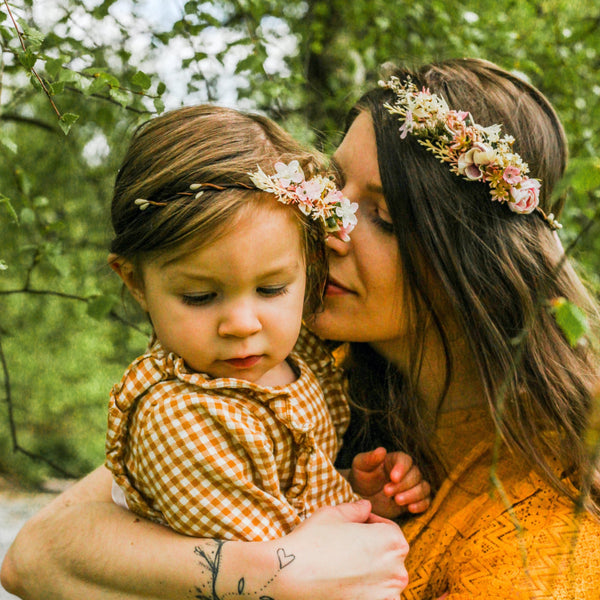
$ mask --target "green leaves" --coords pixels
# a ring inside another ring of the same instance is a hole
[[[29,48],[24,51],[18,52],[18,57],[20,62],[27,70],[31,70],[34,66],[37,60],[37,55]]]
[[[47,75],[52,78],[56,78],[59,74],[62,69],[64,61],[63,58],[46,58],[45,63],[45,70]]]
[[[74,123],[79,119],[78,115],[71,113],[63,113],[59,119],[59,125],[63,132],[67,135],[70,131]]]
[[[127,106],[129,102],[129,94],[125,91],[119,88],[115,88],[111,87],[109,91],[109,96],[115,101],[123,107]]]
[[[12,205],[10,198],[1,193],[0,194],[0,207],[4,207],[8,212],[13,222],[18,224],[19,220],[18,216]]]
[[[15,341],[11,362],[20,355],[24,340],[53,340],[62,349],[71,326],[84,327],[85,311],[96,320],[89,329],[90,348],[77,348],[76,363],[88,351],[99,374],[115,368],[116,356],[123,366],[131,358],[122,324],[113,328],[106,317],[118,308],[118,283],[105,273],[105,256],[110,237],[108,215],[114,177],[131,131],[150,116],[164,111],[167,92],[170,105],[223,100],[273,117],[298,138],[330,151],[337,143],[349,107],[377,80],[379,64],[400,57],[410,64],[454,56],[481,56],[525,77],[548,95],[564,124],[570,143],[570,167],[556,194],[569,193],[560,234],[565,246],[585,227],[600,202],[600,85],[597,66],[600,59],[597,3],[570,3],[565,0],[483,3],[476,0],[439,0],[409,3],[404,0],[238,0],[163,2],[153,23],[146,0],[130,0],[127,19],[117,20],[116,0],[61,0],[57,11],[40,12],[34,1],[12,3],[26,50],[5,10],[0,9],[0,37],[3,59],[0,153],[0,231],[2,261],[11,268],[2,272],[3,285],[21,286],[29,275],[33,284],[77,294],[88,301],[75,316],[67,301],[37,297],[0,310],[0,330],[9,330]],[[570,344],[578,345],[589,333],[584,313],[562,298],[549,307]],[[597,228],[577,243],[576,258],[600,282],[600,233]],[[29,361],[12,379],[18,382],[14,398],[51,397],[62,398],[62,392],[48,395],[46,379],[42,394],[27,388],[31,366]],[[73,382],[74,406],[91,395]],[[56,369],[57,390],[64,390],[64,359]],[[45,365],[47,349],[40,343],[38,362]],[[70,439],[71,432],[60,431],[56,437]],[[98,331],[111,331],[98,343]],[[104,422],[98,425],[98,437],[103,437]],[[81,380],[91,381],[87,367]],[[61,358],[74,353],[69,347]],[[45,410],[40,421],[48,422]]]
[[[576,193],[584,193],[593,190],[600,189],[600,156],[592,157],[578,157],[571,159],[566,175],[559,186],[558,193],[570,186]]]
[[[150,77],[145,73],[141,71],[137,71],[132,77],[131,80],[133,84],[140,87],[144,90],[148,90],[150,88],[152,81]]]
[[[571,302],[562,297],[551,300],[550,304],[551,309],[557,323],[572,347],[576,347],[589,331],[589,325],[586,316],[580,308]]]
[[[91,13],[94,18],[100,20],[108,16],[110,7],[118,0],[105,0],[92,10]]]

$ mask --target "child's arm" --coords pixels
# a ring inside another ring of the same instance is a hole
[[[430,505],[430,487],[427,481],[423,480],[420,470],[413,462],[410,456],[402,452],[388,452],[381,447],[369,452],[357,454],[348,473],[348,479],[355,492],[361,495],[372,503],[372,509],[375,514],[388,518],[395,518],[407,510],[412,513],[424,512]]]

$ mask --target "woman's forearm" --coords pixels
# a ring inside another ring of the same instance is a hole
[[[407,582],[403,562],[407,547],[399,528],[389,523],[362,524],[369,512],[364,505],[348,505],[319,512],[284,539],[259,543],[229,542],[198,539],[182,536],[162,526],[150,523],[114,505],[110,498],[110,474],[102,467],[63,494],[26,524],[9,550],[2,568],[2,583],[10,591],[26,599],[163,599],[182,598],[216,600],[223,597],[249,598],[270,597],[276,600],[290,600],[308,597],[315,600],[351,599],[368,597],[373,600],[397,597]]]
[[[2,583],[10,591],[24,598],[143,598],[169,598],[173,592],[181,593],[182,588],[174,589],[180,581],[184,587],[190,575],[185,563],[190,563],[196,540],[179,536],[163,527],[139,520],[136,516],[114,505],[110,499],[110,474],[101,467],[60,496],[26,523],[9,550],[2,568]],[[171,577],[177,571],[178,577]]]

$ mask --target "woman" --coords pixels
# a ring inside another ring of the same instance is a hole
[[[561,125],[548,102],[535,88],[484,61],[460,60],[424,67],[415,73],[397,69],[381,87],[364,95],[350,117],[351,124],[335,158],[341,173],[344,194],[359,204],[358,227],[348,248],[330,239],[330,284],[325,311],[318,320],[319,335],[353,342],[347,366],[353,397],[358,406],[346,437],[345,456],[374,441],[392,448],[410,448],[424,475],[438,489],[432,508],[402,526],[411,547],[406,563],[410,582],[403,598],[433,598],[448,591],[448,598],[478,597],[493,598],[596,598],[600,566],[599,493],[592,479],[596,449],[586,446],[586,435],[598,380],[598,356],[585,341],[573,349],[552,315],[551,304],[564,297],[586,310],[590,321],[597,325],[598,309],[566,261],[557,234],[559,205],[551,206],[553,187],[566,168],[566,143]]]
[[[356,407],[342,462],[364,445],[380,444],[409,451],[438,492],[432,506],[424,515],[408,518],[402,527],[411,545],[406,564],[410,581],[403,598],[595,598],[600,569],[600,535],[598,491],[592,481],[594,453],[584,444],[598,378],[598,358],[590,343],[571,348],[554,319],[548,301],[575,301],[594,324],[599,312],[565,259],[556,232],[560,201],[551,208],[552,188],[565,169],[566,148],[563,130],[550,105],[537,90],[491,64],[474,60],[457,60],[424,67],[413,73],[401,70],[358,102],[343,142],[335,154],[345,196],[359,203],[359,221],[347,246],[330,239],[330,277],[324,309],[313,326],[322,337],[351,342],[346,368]],[[142,556],[159,555],[160,578],[141,565],[146,589],[156,590],[178,562],[165,560],[150,525],[129,521],[108,503],[108,477],[101,470],[31,523],[17,539],[3,575],[27,598],[42,597],[41,590],[61,590],[51,583],[50,572],[57,568],[62,581],[102,580],[95,597],[110,598],[110,590],[123,590],[135,563],[128,547],[117,567],[97,540],[70,540],[71,547],[35,557],[35,548],[50,536],[59,536],[65,523],[76,533],[90,512],[106,521],[87,530],[114,543],[136,543]],[[280,542],[281,546],[330,543],[355,523],[332,526],[332,513],[321,513]],[[316,597],[297,579],[282,580],[273,597]],[[381,588],[347,589],[346,598],[377,598]],[[179,556],[185,542],[163,531],[161,535]],[[228,545],[231,562],[247,560],[239,546]],[[102,556],[102,568],[94,570],[86,551]],[[127,533],[111,534],[111,528],[125,522]],[[29,574],[41,572],[37,582],[25,583]],[[331,559],[341,557],[339,545]],[[174,586],[174,576],[163,585]]]

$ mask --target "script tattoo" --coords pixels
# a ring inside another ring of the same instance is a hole
[[[276,552],[279,568],[268,581],[257,590],[246,589],[246,582],[244,577],[239,578],[236,592],[230,592],[220,595],[216,592],[218,574],[221,566],[222,551],[225,543],[222,539],[204,543],[203,546],[196,546],[193,553],[200,558],[200,565],[208,571],[208,583],[200,587],[196,586],[194,600],[224,600],[228,597],[232,596],[250,598],[255,598],[259,600],[276,600],[272,596],[264,594],[265,589],[275,580],[281,571],[295,560],[296,556],[291,553],[287,553],[284,548],[278,548]]]

